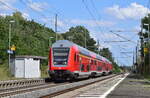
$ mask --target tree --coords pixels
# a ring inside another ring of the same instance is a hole
[[[100,55],[104,56],[105,57],[111,61],[113,61],[114,60],[112,56],[112,54],[109,49],[110,48],[104,48],[100,50]]]
[[[97,48],[96,45],[96,41],[92,38],[91,38],[88,30],[83,26],[78,26],[74,27],[71,27],[68,32],[67,32],[61,35],[65,38],[63,39],[69,40],[83,47],[85,47],[90,50],[95,52]]]
[[[54,37],[54,39],[52,39],[52,42],[54,42],[55,36],[56,33],[51,29],[44,26],[44,25],[37,23],[33,20],[29,20],[25,19],[24,18],[20,12],[14,12],[12,16],[8,16],[4,17],[0,16],[0,56],[3,61],[7,60],[7,57],[8,55],[6,51],[8,50],[8,36],[10,20],[14,20],[16,22],[12,23],[11,38],[11,45],[13,45],[13,43],[16,47],[16,55],[29,55],[44,56],[48,56],[49,46],[49,39],[50,37]],[[60,38],[62,38],[61,34],[60,36],[59,34]]]
[[[120,69],[116,62],[115,62],[111,52],[109,49],[110,48],[104,48],[100,50],[100,55],[101,55],[106,58],[110,61],[112,62],[114,72],[120,72]]]
[[[141,21],[141,23],[143,27],[146,31],[147,32],[140,32],[139,35],[140,33],[141,45],[141,58],[144,58],[144,63],[142,62],[140,62],[140,66],[141,65],[143,70],[141,70],[141,73],[144,74],[150,74],[150,65],[149,67],[150,61],[149,62],[150,54],[149,56],[150,52],[150,51],[146,52],[143,51],[148,49],[149,51],[150,49],[150,39],[148,37],[148,33],[150,33],[150,15],[149,13],[147,17],[146,15]],[[145,25],[145,24],[149,24],[149,25]],[[144,65],[144,69],[143,67]]]

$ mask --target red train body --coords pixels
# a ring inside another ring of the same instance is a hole
[[[66,40],[60,40],[56,42],[55,42],[50,49],[49,58],[49,71],[48,71],[51,78],[55,79],[60,78],[67,79],[71,79],[83,77],[92,77],[104,74],[107,74],[112,72],[112,63],[105,58],[90,51],[71,42]]]

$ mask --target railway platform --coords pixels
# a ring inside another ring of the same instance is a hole
[[[143,78],[139,76],[134,74],[131,74],[127,76],[126,79],[125,79],[115,88],[116,89],[112,91],[107,97],[108,98],[150,98],[150,81]]]

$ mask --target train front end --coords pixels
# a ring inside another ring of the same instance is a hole
[[[73,71],[71,61],[72,58],[71,57],[72,50],[71,49],[71,45],[68,45],[67,42],[63,41],[57,41],[57,42],[53,44],[52,48],[50,49],[49,58],[49,70],[48,72],[51,78],[54,79],[65,79],[72,78],[73,76]]]

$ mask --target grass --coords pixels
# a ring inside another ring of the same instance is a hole
[[[145,78],[150,81],[150,75],[149,74],[145,74],[144,76],[143,74],[144,78]]]
[[[44,66],[46,65],[42,66],[41,64],[41,77],[44,78],[49,77],[48,72],[48,66]]]
[[[21,78],[16,78],[12,76],[10,72],[7,64],[6,63],[4,64],[0,64],[0,80],[10,80],[23,79]],[[41,78],[49,77],[47,72],[48,66],[42,66],[41,64]]]
[[[16,78],[14,77],[10,74],[9,69],[7,65],[8,64],[1,64],[0,67],[0,80],[12,80]]]

